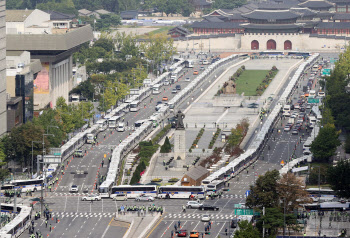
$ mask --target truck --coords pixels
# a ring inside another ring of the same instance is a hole
[[[288,123],[290,123],[294,125],[295,123],[295,118],[290,117],[288,120]]]

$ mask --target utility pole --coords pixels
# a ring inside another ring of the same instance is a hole
[[[263,223],[263,238],[265,237],[265,233],[264,220]],[[265,216],[265,207],[263,207],[263,216]]]

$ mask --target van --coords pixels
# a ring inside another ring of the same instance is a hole
[[[166,79],[163,84],[165,85],[163,86],[168,86],[170,84],[169,80]]]
[[[124,132],[125,130],[125,124],[122,122],[121,121],[118,125],[117,131],[120,132]]]
[[[170,78],[172,83],[178,82],[177,81],[177,77],[175,76],[171,76]]]
[[[113,199],[115,201],[127,201],[127,197],[126,194],[116,194],[115,198],[114,196]]]

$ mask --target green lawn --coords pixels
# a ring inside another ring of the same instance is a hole
[[[244,70],[244,71],[239,77],[236,81],[236,93],[241,95],[243,91],[245,96],[255,96],[256,94],[256,89],[260,84],[265,77],[269,70]]]
[[[163,26],[158,29],[150,32],[147,34],[158,34],[162,33],[166,35],[170,29],[174,28],[174,26]]]

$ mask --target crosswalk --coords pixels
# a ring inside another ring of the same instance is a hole
[[[175,214],[169,213],[171,214],[166,214],[164,218],[167,219],[197,219],[201,219],[201,218],[203,214],[191,213],[183,213],[179,214],[173,213]],[[230,220],[234,218],[236,216],[233,214],[211,214],[211,220]]]
[[[60,218],[60,219],[65,218],[75,218],[73,217],[80,218],[78,217],[83,218],[103,217],[107,218],[107,217],[111,218],[115,216],[115,213],[101,213],[103,212],[98,213],[80,212],[52,212],[53,216],[56,216]]]
[[[68,196],[78,197],[83,196],[87,196],[91,193],[72,193],[66,192],[66,193],[64,192],[60,193],[54,192],[50,194],[52,197],[57,196],[63,196],[61,197]],[[96,194],[97,196],[97,193]]]

